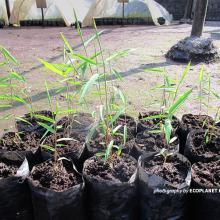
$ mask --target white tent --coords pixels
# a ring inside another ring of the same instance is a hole
[[[159,25],[158,20],[159,17],[163,17],[165,19],[166,25],[170,23],[172,19],[172,14],[171,16],[165,8],[164,8],[158,3],[153,0],[130,0],[129,3],[125,3],[125,17],[140,17],[151,18],[155,25]],[[95,0],[95,1],[90,8],[90,9],[87,15],[83,21],[83,26],[91,26],[93,18],[109,18],[122,17],[122,5],[120,2],[119,4],[117,0]]]
[[[4,0],[0,0],[0,19],[4,21],[7,26],[8,23],[8,18],[6,9],[5,2]]]
[[[44,13],[45,19],[52,19],[63,18],[67,26],[69,26],[74,23],[75,23],[74,14],[74,10],[75,10],[79,21],[83,21],[83,20],[87,13],[94,0],[47,0],[47,7],[48,8],[44,9]],[[13,9],[11,14],[10,21],[11,24],[18,24],[22,20],[28,20],[41,19],[41,10],[36,7],[36,0],[15,0],[13,5]]]

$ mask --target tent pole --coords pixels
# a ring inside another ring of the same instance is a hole
[[[125,16],[124,12],[125,2],[123,1],[122,14],[122,26],[124,26],[124,16],[125,18],[124,14]]]
[[[5,3],[7,12],[8,20],[10,19],[10,15],[11,15],[10,11],[10,7],[9,0],[5,0]]]
[[[44,10],[45,9],[41,8],[42,18],[42,25],[44,28]]]

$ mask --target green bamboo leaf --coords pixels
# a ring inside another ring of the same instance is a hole
[[[159,68],[145,68],[144,71],[147,72],[155,72],[162,73],[165,71],[163,69]]]
[[[191,89],[187,91],[178,98],[173,105],[169,108],[168,113],[170,116],[174,114],[177,109],[183,104],[192,92],[192,89]]]
[[[90,42],[94,41],[93,40],[97,39],[97,37],[101,35],[103,33],[104,33],[105,30],[102,30],[100,31],[96,34],[93,35],[88,39],[84,42],[84,46],[88,46]]]
[[[125,108],[121,108],[112,118],[110,122],[110,125],[112,125],[119,117],[121,115],[125,112]]]
[[[120,58],[127,55],[132,51],[134,50],[132,49],[124,49],[126,50],[119,51],[114,53],[106,59],[105,59],[104,63],[108,63],[113,60]]]
[[[114,141],[113,140],[108,144],[107,149],[105,154],[105,158],[104,159],[106,163],[111,153],[113,147]]]
[[[112,134],[115,135],[118,130],[122,127],[122,125],[118,125],[117,127],[113,129]]]
[[[48,145],[43,144],[39,146],[41,146],[41,147],[46,149],[47,150],[54,152],[55,152],[55,148]]]
[[[9,108],[13,106],[9,104],[3,105],[5,104],[0,104],[0,108]]]
[[[55,133],[56,133],[55,129],[53,129],[53,125],[49,126],[46,124],[41,122],[37,122],[37,123],[48,131],[54,134]]]
[[[47,68],[53,72],[58,74],[64,77],[66,77],[67,73],[64,71],[58,68],[58,64],[56,65],[50,63],[41,59],[38,60]]]
[[[86,84],[82,87],[81,92],[80,103],[85,97],[85,96],[89,90],[96,82],[99,78],[100,75],[98,74],[94,74]]]
[[[26,81],[25,77],[18,73],[14,71],[13,70],[10,74],[10,78],[13,79],[17,79],[17,80],[22,82],[26,82]]]
[[[70,53],[72,53],[73,55],[74,52],[72,47],[67,39],[64,35],[65,34],[61,33],[61,37],[66,47],[69,49]]]
[[[18,62],[16,58],[5,48],[1,46],[0,45],[0,50],[5,58],[6,58],[12,62],[16,64],[18,64]]]
[[[32,126],[33,126],[31,123],[24,118],[22,117],[17,117],[15,118],[19,121],[21,121]]]
[[[201,70],[200,71],[199,80],[201,83],[204,79],[204,71],[205,67],[203,63]]]
[[[41,120],[48,122],[55,123],[55,120],[49,117],[43,116],[45,115],[34,114],[34,118],[35,117],[39,119],[43,119]]]
[[[164,129],[165,136],[167,144],[171,143],[170,142],[170,141],[172,130],[171,120],[170,119],[166,119],[163,127]]]

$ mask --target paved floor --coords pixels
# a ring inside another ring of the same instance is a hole
[[[164,56],[168,49],[178,41],[189,35],[191,30],[191,26],[187,24],[172,24],[174,25],[161,27],[149,26],[129,26],[125,27],[113,26],[98,27],[106,31],[102,35],[102,41],[103,47],[108,53],[127,48],[134,48],[130,55],[121,59],[116,63],[111,64],[116,68],[119,69],[124,77],[123,81],[119,82],[112,80],[112,82],[127,92],[129,103],[129,112],[134,115],[145,107],[148,107],[152,100],[159,100],[159,94],[153,94],[149,92],[150,88],[163,81],[161,77],[158,73],[148,72],[143,71],[147,68],[157,67],[164,68],[171,77],[179,78],[185,68],[186,64],[177,63],[167,60]],[[23,73],[28,79],[28,85],[35,109],[43,109],[47,101],[44,84],[45,80],[49,82],[51,91],[55,98],[61,100],[63,96],[60,94],[55,95],[55,90],[61,86],[59,82],[60,78],[44,68],[37,59],[41,58],[55,62],[62,62],[63,43],[60,37],[60,32],[63,32],[77,51],[83,52],[83,48],[80,44],[80,39],[76,31],[72,28],[51,28],[29,27],[23,28],[6,29],[0,30],[0,44],[3,45],[8,49],[17,57],[20,62],[19,71]],[[192,87],[194,91],[193,97],[197,97],[198,77],[201,64],[192,66],[182,89]],[[220,22],[209,22],[205,24],[204,35],[212,38],[216,46],[220,49]],[[212,86],[220,93],[220,63],[218,63],[205,65],[206,72],[211,73],[212,79]],[[184,112],[199,112],[198,101],[191,99],[181,110],[178,114],[179,116]],[[0,117],[13,112],[14,113],[20,115],[27,111],[25,106],[19,105],[15,105],[13,109],[0,111]],[[0,133],[6,128],[10,126],[12,122],[0,120]],[[85,39],[89,37],[94,31],[90,28],[83,29]],[[210,102],[215,105],[220,104],[214,99]],[[91,54],[94,48],[91,44],[89,51]],[[90,104],[96,104],[96,100],[90,100]],[[1,70],[1,75],[5,74],[4,70]],[[205,107],[202,111],[208,111]],[[214,111],[210,110],[213,115]]]

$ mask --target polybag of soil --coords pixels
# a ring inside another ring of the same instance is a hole
[[[146,154],[150,152],[157,152],[163,149],[167,149],[173,152],[179,152],[179,141],[178,136],[172,137],[171,136],[171,140],[174,140],[168,145],[166,142],[165,135],[162,133],[150,133],[147,131],[139,133],[138,133],[136,138],[131,140],[126,143],[124,151],[127,152],[136,159],[138,160],[141,155]]]
[[[138,161],[139,165],[138,169],[139,175],[139,187],[140,209],[140,220],[154,220],[175,219],[179,219],[184,217],[185,210],[186,206],[186,194],[183,193],[183,190],[188,190],[191,180],[190,164],[188,160],[183,156],[179,154],[175,154],[171,157],[174,159],[167,159],[166,164],[163,164],[163,160],[162,156],[156,156],[157,153],[149,153],[149,154],[141,156]],[[170,165],[172,161],[173,165],[175,162],[175,166]]]
[[[84,194],[84,182],[81,175],[76,171],[72,169],[72,171],[68,170],[68,171],[61,165],[61,171],[59,166],[50,160],[33,168],[29,177],[28,176],[28,181],[31,192],[35,220],[73,220],[84,220]]]
[[[83,175],[85,179],[87,188],[87,219],[92,220],[138,220],[137,205],[137,161],[128,155],[124,155],[115,159],[111,158],[111,162],[105,163],[102,158],[97,157],[93,157],[87,160],[84,165],[83,171]]]
[[[81,172],[84,161],[89,157],[85,144],[85,140],[86,138],[84,134],[77,132],[72,132],[69,134],[62,132],[63,133],[59,133],[53,134],[47,137],[43,143],[43,145],[53,147],[57,146],[57,152],[60,157],[64,157],[73,161],[73,162],[79,171]],[[47,148],[42,147],[42,154],[43,160],[51,159],[53,157],[54,153],[55,152],[45,149]],[[62,163],[66,163],[65,159]]]
[[[197,129],[196,130],[192,130],[188,135],[184,152],[184,154],[189,160],[192,164],[196,162],[207,162],[215,160],[218,160],[219,155],[220,151],[220,135],[219,131],[208,131],[200,129],[201,130]]]
[[[192,179],[191,188],[192,192],[189,195],[188,204],[189,202],[189,207],[187,219],[191,219],[214,220],[218,220],[220,215],[220,198],[219,194],[220,190],[220,161],[211,161],[213,162],[204,163],[200,162],[193,164],[192,169]]]
[[[51,126],[52,124],[53,123],[49,121],[42,118],[45,117],[53,119],[54,119],[55,116],[51,111],[45,110],[41,111],[35,112],[33,114],[29,113],[26,114],[22,117],[20,118],[23,120],[17,119],[16,122],[16,127],[19,132],[36,132],[42,135],[45,135],[43,134],[47,131],[42,125],[41,127],[40,123],[48,124],[46,125]]]
[[[26,157],[28,161],[30,168],[36,164],[42,162],[41,151],[39,147],[39,142],[40,138],[38,134],[34,133],[22,133],[18,135],[18,133],[14,132],[8,132],[3,135],[0,140],[0,156],[3,161],[10,161],[14,163],[15,164],[19,165],[23,162]]]
[[[139,113],[138,119],[139,121],[137,125],[137,133],[143,132],[147,130],[147,131],[156,130],[160,129],[160,125],[161,121],[163,124],[165,120],[165,118],[150,118],[154,116],[161,115],[161,112],[157,111],[148,111],[150,112],[145,112]],[[172,122],[171,122],[173,129],[173,134],[177,134],[179,131],[180,126],[180,122],[178,118],[175,116],[172,117]],[[149,116],[149,119],[146,118],[148,118]]]
[[[58,132],[64,132],[69,130],[71,132],[81,133],[82,134],[87,135],[90,129],[92,128],[94,121],[91,114],[87,113],[79,113],[81,112],[73,114],[72,113],[71,117],[65,116],[62,118],[57,122],[57,126],[61,126],[62,127],[58,129]]]
[[[186,143],[188,134],[193,130],[202,129],[207,129],[210,127],[208,126],[213,126],[215,123],[213,118],[207,115],[198,115],[188,114],[184,114],[182,117],[180,131],[179,130],[180,148],[180,153],[184,153]]]
[[[7,163],[2,162],[0,158],[0,220],[29,220],[33,219],[32,207],[30,191],[27,183],[26,178],[29,172],[29,168],[26,158],[18,170],[18,166],[13,164],[8,161]]]

